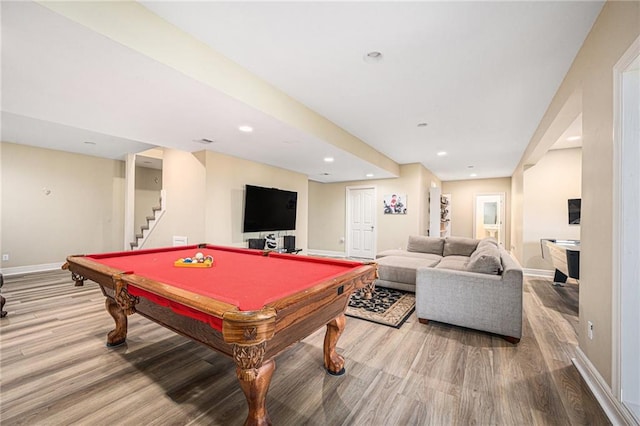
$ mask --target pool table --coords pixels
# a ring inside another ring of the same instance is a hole
[[[324,365],[328,373],[336,375],[344,374],[344,359],[336,351],[336,344],[345,326],[345,312],[351,292],[360,288],[371,289],[377,274],[376,265],[350,261],[200,244],[188,246],[100,254],[69,256],[63,268],[70,270],[76,285],[82,285],[87,278],[99,284],[106,299],[106,309],[115,321],[115,328],[107,335],[107,346],[124,344],[127,334],[127,316],[136,312],[178,333],[201,343],[233,359],[236,365],[236,374],[248,404],[248,415],[245,425],[270,424],[266,403],[266,396],[275,365],[273,357],[326,324],[324,344]],[[176,266],[175,261],[195,256],[197,252],[214,259],[210,267]]]

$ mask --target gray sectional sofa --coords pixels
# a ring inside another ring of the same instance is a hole
[[[458,237],[441,238],[437,237],[410,236],[406,250],[389,250],[378,253],[377,258],[379,279],[375,281],[376,286],[386,287],[416,292],[416,313],[421,322],[426,323],[430,320],[481,330],[500,335],[512,343],[520,341],[522,330],[522,303],[523,281],[522,268],[492,237],[480,240]]]

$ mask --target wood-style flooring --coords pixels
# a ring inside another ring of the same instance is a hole
[[[610,424],[570,361],[576,348],[577,302],[578,286],[553,287],[550,280],[527,278],[524,297],[524,334],[518,346],[484,333],[438,323],[420,324],[414,314],[399,330],[351,318],[337,346],[346,360],[347,373],[341,377],[328,376],[321,365],[324,330],[320,330],[277,357],[275,371],[266,402],[274,425],[553,425]],[[74,287],[68,272],[58,271],[6,278],[2,291],[7,300],[8,317],[1,319],[0,422],[4,425],[241,425],[248,411],[231,360],[137,315],[129,317],[128,344],[113,349],[105,346],[106,333],[113,328],[113,321],[104,308],[104,298],[96,284],[88,281],[84,287]]]

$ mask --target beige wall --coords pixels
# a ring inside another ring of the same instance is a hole
[[[2,222],[3,214],[2,216],[3,211],[2,207],[4,203],[3,194],[2,190],[3,186],[4,179],[3,178],[2,155],[4,143],[0,143],[0,254],[5,253],[3,250],[3,227],[4,223]],[[0,260],[0,268],[2,267],[2,263]]]
[[[211,243],[246,247],[248,238],[260,237],[260,233],[242,233],[244,206],[245,184],[270,187],[297,192],[297,209],[296,230],[278,234],[283,235],[296,235],[296,247],[307,250],[308,184],[306,175],[217,153],[207,151],[205,155],[206,173],[206,214],[205,233],[207,242]]]
[[[426,235],[428,224],[428,190],[432,181],[440,186],[440,180],[420,164],[400,165],[400,177],[392,179],[360,181],[326,184],[309,181],[309,249],[314,250],[345,253],[346,247],[342,239],[346,237],[346,187],[371,186],[376,188],[377,204],[377,231],[376,250],[380,251],[392,248],[406,247],[408,235]],[[407,194],[407,215],[384,215],[383,210],[383,196],[393,194]]]
[[[568,225],[568,198],[581,198],[582,158],[582,150],[578,148],[548,151],[535,165],[524,172],[523,197],[523,255],[521,259],[522,264],[525,268],[554,270],[552,265],[548,259],[542,259],[540,238],[571,239],[580,240],[580,225]]]
[[[640,34],[640,2],[608,1],[605,5],[539,125],[514,175],[513,197],[521,204],[524,184],[523,180],[524,170],[537,162],[536,152],[549,143],[549,133],[555,133],[556,138],[569,126],[580,112],[583,116],[581,250],[579,316],[580,322],[578,330],[580,348],[610,385],[612,376],[612,258],[612,238],[613,142],[613,67],[632,43]],[[517,253],[523,254],[523,216],[519,205],[513,229],[519,234],[517,240]],[[594,336],[592,340],[587,338],[587,320],[594,323]]]
[[[124,189],[124,162],[2,142],[1,178],[3,189],[1,202],[2,218],[2,251],[10,255],[10,260],[2,263],[2,269],[7,268],[65,262],[67,255],[121,250],[123,243]]]
[[[165,247],[173,245],[173,236],[187,237],[189,244],[207,242],[205,236],[205,226],[206,168],[199,156],[192,153],[169,149],[164,149],[162,177],[163,187],[166,196],[165,203],[166,208],[165,212],[145,242],[143,248]]]
[[[2,263],[2,268],[7,268],[63,262],[68,255],[75,254],[120,251],[123,245],[124,209],[124,162],[6,143],[2,143],[1,172],[3,190],[0,216],[2,220],[1,248],[10,255],[10,261]],[[297,247],[307,249],[308,183],[306,176],[285,170],[215,153],[203,151],[194,154],[165,148],[162,171],[138,170],[138,174],[147,184],[138,183],[138,190],[162,183],[166,193],[166,211],[145,243],[144,248],[172,246],[174,236],[186,236],[190,244],[205,242],[228,245],[246,246],[246,239],[259,234],[242,234],[244,185],[251,184],[289,190],[298,192],[298,202],[296,231],[286,233],[296,235]],[[162,173],[162,180],[156,184],[153,179],[157,173]],[[44,188],[52,190],[48,196],[43,192]]]
[[[162,188],[162,170],[148,168],[146,167],[136,167],[135,172],[135,208],[134,227],[135,233],[141,233],[141,226],[147,224],[146,216],[153,216],[153,207],[160,207],[160,192]]]
[[[442,183],[442,190],[443,194],[451,194],[450,206],[451,224],[451,235],[454,236],[473,238],[473,227],[475,196],[484,194],[495,193],[505,193],[505,248],[510,247],[511,227],[511,178],[496,178],[494,179],[479,179],[455,181],[446,181]]]

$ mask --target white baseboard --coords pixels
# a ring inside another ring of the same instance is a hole
[[[51,263],[49,264],[45,264],[31,265],[15,267],[2,268],[1,272],[4,276],[8,277],[12,276],[38,272],[42,272],[61,269],[63,263]]]
[[[535,269],[527,268],[523,268],[523,274],[526,276],[548,277],[553,278],[554,276],[554,271],[548,270]]]
[[[639,425],[633,416],[613,394],[610,387],[581,349],[577,346],[576,351],[576,357],[572,358],[572,362],[584,380],[610,421],[615,426],[626,426]]]
[[[319,256],[337,258],[345,258],[347,257],[345,252],[333,251],[320,250],[308,249],[307,252],[308,255],[312,255]]]

